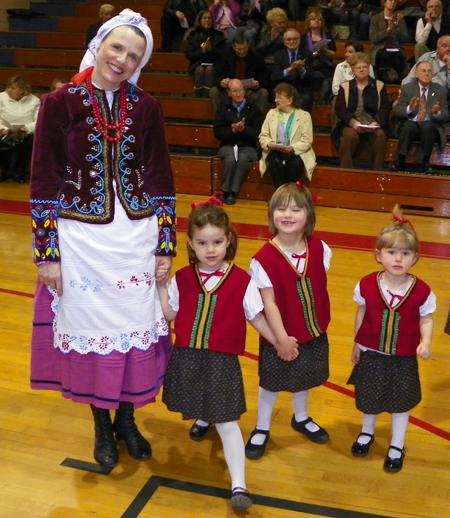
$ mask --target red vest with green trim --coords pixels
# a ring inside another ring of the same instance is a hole
[[[426,301],[431,291],[430,287],[415,276],[413,283],[404,297],[395,307],[391,308],[383,295],[378,279],[380,272],[375,272],[360,280],[360,288],[361,296],[366,300],[366,309],[362,323],[355,337],[355,342],[365,347],[385,353],[400,356],[415,356],[417,347],[420,342],[420,308]]]
[[[296,337],[299,343],[308,343],[325,332],[330,321],[330,304],[327,289],[327,278],[323,262],[324,252],[322,241],[313,236],[306,240],[307,254],[304,272],[300,274],[281,250],[271,242],[266,243],[254,257],[261,265],[267,274],[273,286],[276,303],[279,309],[287,335]]]
[[[203,286],[196,267],[191,265],[182,269],[176,273],[176,277],[179,294],[179,309],[175,321],[175,328],[176,338],[174,346],[181,348],[191,348],[238,355],[242,355],[245,349],[246,331],[246,320],[243,305],[245,294],[251,278],[247,272],[232,264],[215,288],[208,292]]]

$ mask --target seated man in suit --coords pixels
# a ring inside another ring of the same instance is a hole
[[[389,166],[389,170],[396,172],[405,170],[405,163],[406,155],[414,140],[420,140],[423,154],[422,171],[426,174],[434,174],[435,172],[430,165],[430,158],[434,144],[437,141],[441,149],[445,148],[446,140],[443,124],[449,120],[449,113],[446,89],[440,85],[432,82],[432,67],[430,63],[420,62],[416,70],[416,82],[401,86],[400,99],[394,111],[399,122],[399,138],[398,159],[396,163]]]
[[[221,57],[215,66],[215,85],[210,91],[210,98],[212,102],[214,114],[217,110],[220,103],[228,101],[228,83],[233,78],[241,79],[244,83],[245,93],[246,98],[252,101],[253,104],[257,105],[262,113],[265,113],[268,102],[268,89],[269,83],[267,70],[263,56],[250,48],[249,40],[243,34],[238,34],[233,39],[232,48],[227,50]]]
[[[231,79],[228,83],[227,91],[230,101],[220,104],[215,116],[214,125],[214,135],[221,142],[218,155],[223,161],[221,188],[223,195],[217,195],[219,199],[229,205],[235,204],[241,186],[244,182],[252,163],[258,159],[258,153],[256,149],[256,145],[262,122],[262,114],[258,107],[252,103],[251,99],[246,99],[244,85],[239,79]]]
[[[115,7],[110,4],[104,4],[100,6],[99,13],[100,21],[88,27],[86,37],[86,46],[88,46],[90,42],[97,34],[98,30],[101,26],[115,15]]]
[[[284,45],[287,48],[276,53],[274,57],[274,62],[271,79],[273,88],[280,83],[287,83],[293,85],[299,93],[301,101],[301,108],[311,114],[312,108],[312,80],[313,76],[312,59],[312,53],[305,49],[300,49],[300,35],[298,31],[294,29],[288,29],[284,34]]]

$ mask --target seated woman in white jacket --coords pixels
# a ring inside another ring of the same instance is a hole
[[[16,75],[8,80],[5,91],[0,94],[0,166],[2,170],[1,182],[11,178],[20,183],[24,183],[27,166],[31,156],[34,132],[40,104],[40,100],[31,93],[31,87],[23,77]],[[9,141],[16,144],[10,147],[5,146],[6,141],[1,142],[8,137]]]
[[[313,129],[311,115],[307,112],[299,108],[300,99],[297,91],[291,84],[281,83],[273,90],[276,107],[268,112],[264,121],[259,138],[263,153],[259,165],[260,173],[263,177],[268,165],[275,188],[290,182],[296,182],[304,171],[310,180],[316,163],[316,157],[312,148],[313,138]]]

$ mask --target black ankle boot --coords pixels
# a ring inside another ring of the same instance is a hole
[[[95,427],[95,434],[94,457],[99,464],[106,467],[115,467],[118,463],[119,459],[119,455],[116,443],[114,437],[114,432],[109,410],[102,409],[98,408],[93,405],[90,405],[94,417]]]
[[[125,402],[121,402],[119,408],[116,412],[114,423],[114,429],[117,441],[123,440],[127,446],[128,454],[133,458],[140,461],[148,460],[151,456],[151,447],[149,443],[142,435],[139,431],[135,423],[134,416],[134,407],[132,403]]]

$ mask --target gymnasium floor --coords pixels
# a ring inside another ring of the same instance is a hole
[[[333,259],[328,278],[332,309],[332,322],[329,328],[331,375],[327,384],[311,392],[309,414],[330,432],[331,441],[324,445],[314,445],[291,429],[292,404],[287,394],[281,395],[275,409],[267,455],[259,461],[247,461],[247,485],[256,503],[245,515],[256,518],[320,516],[346,518],[382,517],[403,518],[450,518],[450,337],[442,333],[450,302],[450,220],[410,216],[422,242],[421,259],[413,271],[430,285],[438,298],[432,359],[420,363],[423,392],[422,403],[413,410],[406,441],[407,451],[403,470],[394,476],[381,470],[390,439],[390,415],[381,415],[378,421],[375,442],[367,459],[358,459],[350,456],[350,448],[360,429],[360,413],[355,409],[352,387],[345,384],[351,369],[350,356],[356,306],[352,301],[352,289],[361,277],[377,269],[372,253],[374,237],[389,218],[389,214],[318,207],[316,232],[333,248]],[[153,458],[144,464],[134,461],[122,451],[121,462],[109,475],[93,471],[93,424],[89,409],[62,399],[59,394],[29,390],[29,344],[32,315],[32,300],[36,272],[31,260],[31,245],[27,187],[8,182],[0,185],[0,234],[1,238],[0,303],[1,354],[0,385],[0,518],[74,518],[227,517],[235,515],[229,505],[229,482],[219,438],[215,431],[202,443],[191,442],[187,435],[191,422],[182,422],[179,415],[168,412],[160,401],[136,412],[141,430],[153,446]],[[237,264],[246,269],[252,256],[268,238],[265,203],[239,200],[235,206],[227,208],[240,236]],[[246,356],[241,361],[245,379],[248,411],[240,421],[245,441],[256,423],[257,369],[257,335],[250,329]],[[180,194],[178,207],[179,223],[179,254],[174,263],[175,270],[186,264],[185,239],[185,220],[191,203],[202,198]]]

